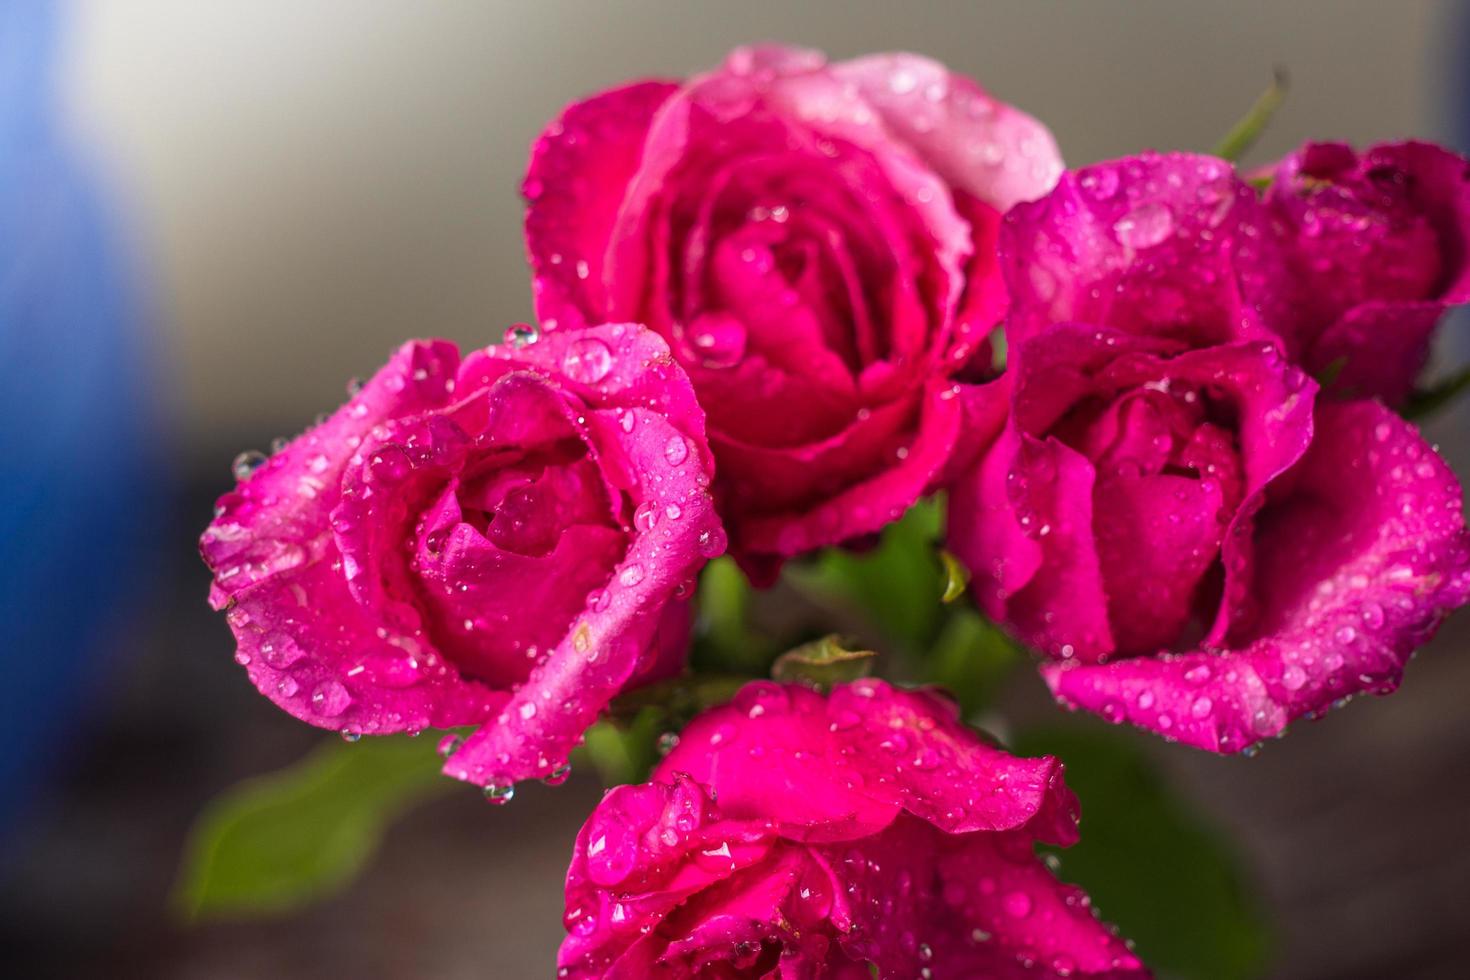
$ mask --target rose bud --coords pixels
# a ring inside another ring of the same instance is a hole
[[[688,640],[687,593],[702,563],[722,550],[724,538],[707,489],[712,467],[693,390],[660,337],[635,325],[612,325],[552,334],[460,355],[444,341],[409,342],[336,413],[283,448],[223,497],[200,545],[215,578],[210,601],[227,612],[241,662],[258,689],[287,712],[312,724],[355,736],[478,725],[448,759],[446,773],[484,786],[497,799],[519,778],[557,776],[583,730],[617,692],[678,668]]]
[[[1052,661],[1042,672],[1060,700],[1209,750],[1235,753],[1356,692],[1394,690],[1409,656],[1470,593],[1470,552],[1459,482],[1415,428],[1376,402],[1319,400],[1315,383],[1280,352],[1278,339],[1219,341],[1260,331],[1259,310],[1240,302],[1241,284],[1275,276],[1261,251],[1217,251],[1220,236],[1259,241],[1258,203],[1228,187],[1218,161],[1184,155],[1152,156],[1086,168],[1064,179],[1055,196],[1012,211],[1002,245],[1008,272],[1018,278],[1067,258],[1074,273],[1043,297],[1013,282],[1013,318],[1027,333],[1012,349],[1008,422],[981,460],[952,485],[948,545],[973,570],[973,589],[983,609]],[[1090,185],[1128,202],[1106,210],[1073,206]],[[1135,222],[1105,217],[1143,213],[1170,232],[1138,240]],[[1058,323],[1052,316],[1092,318],[1087,323]]]
[[[715,71],[683,81],[643,81],[572,104],[535,144],[525,184],[526,231],[539,315],[547,326],[633,318],[664,335],[706,406],[711,446],[718,460],[716,495],[737,559],[760,580],[769,580],[786,557],[876,533],[930,488],[969,434],[984,432],[989,424],[966,417],[977,382],[991,375],[988,336],[1006,308],[993,245],[1002,211],[1048,190],[1062,166],[1047,129],[939,64],[913,55],[878,55],[832,64],[813,51],[765,45],[735,50]]]
[[[568,936],[561,949],[558,975],[573,980],[652,977],[965,978],[1146,977],[1147,973],[1125,943],[1096,918],[1083,891],[1057,880],[1033,851],[1036,842],[1067,846],[1077,841],[1077,805],[1055,758],[1019,759],[993,746],[958,721],[953,703],[931,692],[897,690],[880,681],[860,680],[824,696],[804,687],[758,682],[692,723],[646,784],[617,787],[606,796],[579,833],[566,887]]]
[[[1312,373],[1331,377],[1333,389],[1349,396],[1377,396],[1394,405],[1405,401],[1428,357],[1431,335],[1448,307],[1470,300],[1470,190],[1466,159],[1431,143],[1405,142],[1373,145],[1360,155],[1341,143],[1309,143],[1277,164],[1266,196],[1293,273],[1293,316],[1285,335],[1293,353]]]

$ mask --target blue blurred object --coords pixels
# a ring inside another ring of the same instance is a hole
[[[0,832],[57,755],[62,734],[89,692],[101,687],[108,652],[124,649],[128,612],[136,612],[156,534],[162,453],[145,373],[145,351],[135,295],[96,188],[68,148],[54,114],[53,70],[58,38],[58,6],[45,0],[3,0],[0,4],[0,746]]]

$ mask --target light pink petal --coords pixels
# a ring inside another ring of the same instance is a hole
[[[950,185],[1001,211],[1050,191],[1064,167],[1052,135],[1039,121],[988,94],[972,80],[920,55],[898,53],[872,55],[832,65],[831,71],[839,80],[856,85],[863,99],[878,112],[889,132],[906,143]]]
[[[1287,490],[1271,500],[1257,519],[1257,590],[1264,604],[1249,636],[1226,652],[1124,660],[1101,666],[1050,665],[1042,673],[1058,698],[1119,721],[1124,720],[1212,752],[1237,752],[1282,731],[1293,719],[1323,711],[1337,701],[1366,691],[1387,692],[1396,688],[1409,655],[1430,637],[1444,616],[1470,599],[1470,540],[1463,525],[1461,489],[1453,474],[1411,426],[1375,402],[1319,403],[1316,438],[1306,456],[1287,476]]]

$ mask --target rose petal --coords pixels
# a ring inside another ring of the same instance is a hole
[[[721,811],[736,819],[779,819],[782,835],[795,839],[848,839],[862,836],[890,823],[899,810],[892,800],[874,799],[850,782],[843,771],[823,764],[831,724],[825,699],[807,688],[757,681],[744,686],[732,702],[701,714],[682,733],[677,747],[656,767],[655,780],[682,773],[711,790],[720,801]]]
[[[525,226],[528,254],[532,265],[537,316],[546,328],[583,326],[605,318],[586,313],[604,309],[607,285],[604,265],[609,242],[627,184],[642,160],[645,135],[655,112],[677,89],[676,83],[645,80],[570,105],[535,142],[522,189],[528,203]]]
[[[327,514],[338,504],[344,471],[353,466],[372,466],[358,454],[365,437],[384,420],[436,409],[448,403],[458,356],[451,343],[415,341],[402,347],[360,392],[322,424],[294,440],[220,501],[218,515],[201,538],[201,550],[215,577],[210,599],[216,608],[225,608],[238,645],[236,660],[244,665],[254,685],[283,710],[311,724],[344,731],[383,733],[475,724],[492,715],[504,697],[448,668],[388,606],[363,606],[352,594],[342,574],[331,567],[339,558]]]
[[[990,96],[970,78],[947,70],[941,63],[909,53],[872,55],[832,65],[831,71],[839,80],[856,85],[862,97],[876,109],[889,131],[907,144],[948,183],[1000,211],[1050,191],[1064,167],[1051,133],[1036,119]]]
[[[482,728],[464,742],[444,766],[448,774],[484,785],[506,785],[522,779],[547,775],[562,766],[580,735],[619,690],[650,667],[662,614],[676,592],[686,588],[705,561],[723,551],[723,534],[707,488],[712,467],[703,440],[703,419],[682,372],[673,362],[663,341],[650,331],[617,325],[576,332],[553,331],[531,346],[511,354],[492,348],[483,358],[467,360],[461,376],[492,373],[495,359],[521,359],[560,367],[570,386],[599,406],[586,414],[587,433],[605,471],[620,473],[635,507],[635,533],[607,588],[593,600],[507,704],[496,725]],[[653,519],[640,526],[638,513]]]
[[[735,818],[778,817],[783,836],[799,840],[824,841],[856,839],[884,828],[904,809],[952,833],[1026,828],[1036,838],[1067,845],[1075,840],[1076,802],[1061,780],[1061,767],[1054,758],[1018,759],[989,745],[959,722],[954,704],[931,693],[899,691],[880,681],[865,680],[837,688],[828,699],[799,686],[752,681],[729,705],[709,711],[691,723],[654,775],[681,773],[710,788],[720,800],[722,811]]]
[[[1269,335],[1279,315],[1267,302],[1282,267],[1266,234],[1269,216],[1250,187],[1236,178],[1230,163],[1203,155],[1152,153],[1066,172],[1053,192],[1033,203],[1019,205],[1008,213],[1000,238],[1001,261],[1013,306],[1005,328],[1012,351],[1050,324],[1077,321],[1134,333],[1172,337],[1197,345]]]
[[[758,564],[763,555],[782,558],[879,531],[940,482],[941,475],[957,455],[972,455],[1000,430],[1005,394],[993,385],[978,386],[936,381],[926,387],[914,439],[898,451],[895,463],[864,478],[851,479],[847,486],[812,506],[787,512],[743,514],[737,508],[730,520],[740,529],[742,561]],[[793,463],[804,459],[801,450],[782,454]],[[760,454],[766,463],[774,463],[775,453]]]
[[[680,776],[670,783],[615,787],[608,794],[578,834],[566,886],[568,934],[557,960],[568,976],[604,977],[609,963],[624,970],[658,955],[658,950],[623,951],[659,924],[684,901],[741,870],[761,863],[774,843],[762,824],[722,819],[702,787]]]
[[[1077,801],[1062,779],[1062,766],[1054,757],[1018,758],[986,742],[960,720],[956,704],[933,691],[904,691],[877,680],[865,679],[834,689],[827,702],[831,733],[830,765],[845,767],[857,777],[854,784],[873,799],[890,802],[951,835],[977,831],[1022,831],[1030,838],[1065,846],[1076,842]]]
[[[1313,446],[1289,475],[1290,491],[1269,503],[1257,520],[1257,534],[1271,546],[1258,548],[1258,591],[1266,603],[1250,635],[1224,654],[1194,653],[1177,657],[1128,659],[1101,666],[1049,665],[1042,670],[1058,698],[1214,752],[1236,752],[1284,730],[1290,721],[1363,691],[1388,692],[1397,686],[1409,654],[1429,638],[1446,613],[1470,600],[1470,546],[1461,511],[1462,492],[1456,478],[1410,425],[1373,402],[1321,403]]]

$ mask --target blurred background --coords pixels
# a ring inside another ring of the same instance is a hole
[[[454,2],[414,4],[377,0],[123,0],[70,3],[0,2],[0,475],[0,700],[0,960],[11,977],[544,977],[560,934],[560,878],[576,828],[599,792],[587,775],[491,811],[470,791],[448,794],[392,827],[379,860],[345,895],[288,919],[182,928],[166,910],[186,830],[205,800],[243,778],[290,763],[320,738],[256,696],[235,664],[226,623],[205,608],[206,577],[194,544],[238,452],[298,431],[405,337],[434,335],[482,345],[530,313],[517,190],[529,143],[566,102],[634,76],[685,74],[715,64],[732,45],[766,38],[816,46],[839,58],[889,48],[915,50],[943,61],[1048,122],[1072,165],[1142,149],[1209,148],[1262,90],[1278,64],[1291,71],[1291,96],[1248,162],[1267,162],[1309,136],[1361,142],[1412,135],[1461,145],[1470,116],[1470,19],[1462,3],[1398,0],[1073,3],[1021,0],[940,3]],[[1462,977],[1470,854],[1459,842],[1470,822],[1469,617],[1458,617],[1416,662],[1397,697],[1360,701],[1246,761],[1153,746],[1169,775],[1234,838],[1278,932],[1270,976],[1300,978]],[[1020,718],[1049,711],[1038,680],[1024,671],[1008,689],[1006,711]],[[1435,419],[1429,433],[1467,473],[1463,417]],[[1448,363],[1470,354],[1458,324],[1442,337]]]

